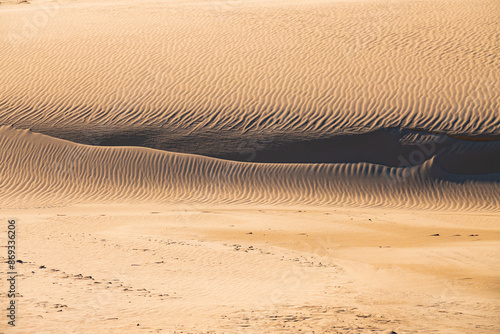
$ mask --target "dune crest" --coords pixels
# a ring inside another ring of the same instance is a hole
[[[0,159],[2,166],[0,173],[1,207],[55,206],[82,203],[135,202],[179,203],[289,204],[300,203],[306,205],[353,204],[365,206],[385,206],[415,208],[458,209],[484,209],[497,211],[500,206],[500,179],[498,174],[488,174],[471,177],[444,172],[433,158],[419,166],[404,168],[392,168],[368,163],[348,164],[262,164],[228,161],[199,156],[166,152],[144,148],[126,147],[94,147],[73,143],[24,130],[17,130],[11,127],[0,127]]]

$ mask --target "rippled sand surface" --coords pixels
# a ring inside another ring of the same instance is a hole
[[[30,5],[4,6],[0,7],[1,70],[0,93],[0,124],[31,128],[67,139],[82,139],[80,132],[102,125],[109,127],[167,128],[171,132],[203,134],[216,132],[216,136],[236,138],[246,132],[280,131],[295,137],[304,132],[311,137],[322,137],[341,132],[357,133],[387,127],[411,128],[469,136],[500,136],[500,125],[498,17],[500,6],[496,0],[424,1],[362,1],[125,1],[121,2],[89,1],[34,2]]]
[[[22,1],[0,0],[0,245],[7,245],[7,220],[17,221],[17,323],[15,329],[0,319],[0,333],[499,333],[500,304],[500,47],[498,42],[500,2],[496,0],[393,0],[243,1],[225,0],[119,1]],[[9,304],[6,266],[0,266],[0,309]]]

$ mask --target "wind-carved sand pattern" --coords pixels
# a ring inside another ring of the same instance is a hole
[[[323,137],[343,131],[355,133],[390,127],[411,128],[468,136],[496,136],[500,135],[498,83],[499,46],[496,42],[498,1],[328,1],[308,2],[250,1],[239,4],[221,1],[195,2],[146,2],[136,11],[132,2],[57,2],[21,6],[1,12],[2,65],[0,124],[29,128],[71,140],[82,140],[78,130],[98,125],[149,128],[167,127],[173,133],[194,133],[200,135],[216,131],[221,138],[238,138],[239,134],[270,129],[296,137],[305,132],[310,137]],[[470,105],[470,95],[480,91],[481,99]],[[74,16],[79,5],[83,9]]]
[[[7,219],[17,218],[17,316],[15,329],[0,315],[0,333],[420,333],[499,333],[500,295],[500,48],[498,41],[500,2],[495,0],[214,0],[190,1],[0,0],[0,245],[7,245]],[[0,265],[0,310],[9,303],[6,266]],[[7,262],[7,252],[0,253],[0,263]]]
[[[417,208],[488,210],[498,211],[500,204],[498,196],[500,192],[499,173],[472,176],[452,174],[442,170],[433,158],[419,166],[394,168],[365,163],[351,164],[255,164],[220,160],[211,158],[139,148],[121,148],[84,146],[34,133],[28,130],[22,131],[3,126],[0,130],[1,159],[4,163],[1,185],[4,191],[1,197],[5,207],[16,207],[20,203],[29,206],[63,205],[91,202],[121,202],[178,203],[187,202],[202,203],[302,204],[306,205],[347,204]]]

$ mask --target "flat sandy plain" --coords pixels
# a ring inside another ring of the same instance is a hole
[[[500,333],[500,45],[498,41],[500,4],[497,0],[417,0],[155,1],[1,1],[0,9],[0,245],[6,248],[8,219],[17,221],[17,315],[15,328],[7,325],[7,250],[2,251],[0,271],[0,333],[392,333]]]

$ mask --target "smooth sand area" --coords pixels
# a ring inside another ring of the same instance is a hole
[[[498,318],[500,282],[498,275],[500,243],[499,214],[376,209],[298,207],[278,208],[273,207],[135,206],[96,206],[2,211],[2,218],[17,216],[23,264],[18,265],[20,274],[19,333],[124,332],[167,333],[387,333],[392,330],[398,333],[495,333],[500,329]],[[7,299],[2,292],[2,303]]]

